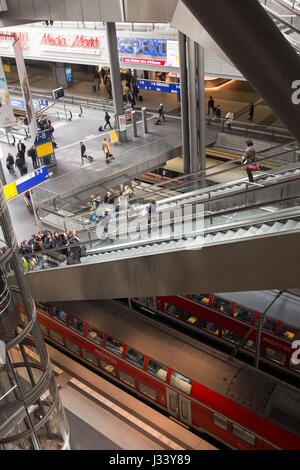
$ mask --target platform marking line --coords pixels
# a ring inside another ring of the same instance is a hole
[[[94,397],[98,401],[114,411],[121,416],[122,416],[135,425],[148,433],[161,442],[175,450],[185,450],[184,448],[178,445],[139,419],[133,416],[114,403],[107,399],[99,393],[95,391],[81,382],[75,378],[72,378],[69,382],[74,384],[77,387],[81,389],[86,393]]]

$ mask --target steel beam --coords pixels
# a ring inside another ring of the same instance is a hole
[[[286,126],[298,141],[300,141],[300,104],[293,103],[292,94],[295,90],[291,89],[293,82],[300,79],[300,60],[296,52],[284,37],[281,32],[257,0],[249,0],[245,2],[238,0],[210,0],[209,2],[196,0],[183,0],[184,3],[234,64],[269,105],[277,116]]]

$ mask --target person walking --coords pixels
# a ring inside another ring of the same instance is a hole
[[[19,140],[19,142],[17,146],[18,154],[19,152],[20,157],[24,162],[25,164],[25,155],[26,147],[24,143],[23,144],[21,140]]]
[[[11,175],[16,176],[17,176],[15,171],[14,164],[15,164],[13,155],[10,153],[8,153],[7,160],[6,159],[6,164],[7,168]]]
[[[104,84],[106,72],[105,71],[102,65],[100,72],[100,73],[102,77],[103,82]]]
[[[24,172],[24,162],[19,153],[16,156],[15,165],[18,169],[20,173],[20,176],[23,176]]]
[[[33,168],[36,169],[39,167],[39,163],[37,157],[37,153],[35,148],[33,144],[32,147],[28,150],[27,154],[30,158],[31,156]]]
[[[81,251],[81,247],[78,245],[71,248],[70,249],[70,254],[68,259],[67,264],[73,264],[80,263]],[[69,230],[68,238],[69,246],[71,247],[72,245],[80,243],[80,241],[77,235],[75,230]]]
[[[220,105],[216,105],[218,106],[213,109],[214,117],[212,120],[214,121],[216,118],[218,123],[222,122],[221,121],[221,109]]]
[[[130,91],[129,90],[128,96],[128,100],[131,105],[131,107],[133,110],[136,103],[135,102],[135,98],[132,92]]]
[[[156,204],[156,199],[154,198],[152,198],[147,208],[148,220],[148,225],[150,225],[152,220],[154,219],[157,207]]]
[[[252,102],[249,107],[248,113],[249,112],[248,122],[253,122],[254,110],[254,105]]]
[[[256,153],[253,142],[252,140],[247,140],[246,145],[247,143],[247,147],[245,152],[243,156],[242,157],[242,164],[247,173],[249,181],[250,182],[254,182],[254,180],[251,169],[249,167],[249,163],[251,166],[251,162],[253,164],[256,160]]]
[[[161,123],[161,119],[162,117],[163,121],[167,121],[166,120],[164,116],[164,112],[163,105],[161,102],[158,109],[158,118],[156,122],[155,123],[157,126],[160,121]]]
[[[108,142],[106,138],[105,137],[102,143],[102,149],[105,154],[106,158],[106,163],[110,163],[111,159],[114,159],[110,152],[110,147]]]
[[[84,142],[80,142],[81,154],[81,160],[82,166],[84,165],[83,160],[85,157],[87,160],[86,151],[86,146],[82,143]]]
[[[110,116],[106,110],[105,114],[105,117],[104,117],[106,124],[104,126],[104,130],[107,126],[108,124],[112,130],[113,128],[110,123]]]
[[[226,119],[226,121],[228,129],[231,129],[231,127],[234,117],[234,115],[232,111],[228,111],[225,117]]]
[[[207,115],[211,114],[210,113],[210,108],[212,111],[213,114],[214,106],[214,100],[212,96],[210,96],[208,102],[208,111]]]

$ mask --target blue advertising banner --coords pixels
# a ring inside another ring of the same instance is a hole
[[[16,99],[12,98],[10,100],[11,105],[13,108],[25,110],[25,104],[24,100],[20,99]],[[37,102],[33,102],[33,106],[35,111],[38,111],[39,107]]]
[[[66,75],[66,79],[68,83],[72,81],[73,77],[72,76],[72,71],[71,67],[66,67],[65,70]]]

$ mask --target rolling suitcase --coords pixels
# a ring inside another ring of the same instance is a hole
[[[94,160],[94,158],[93,157],[88,155],[87,157],[88,161],[93,162]]]

